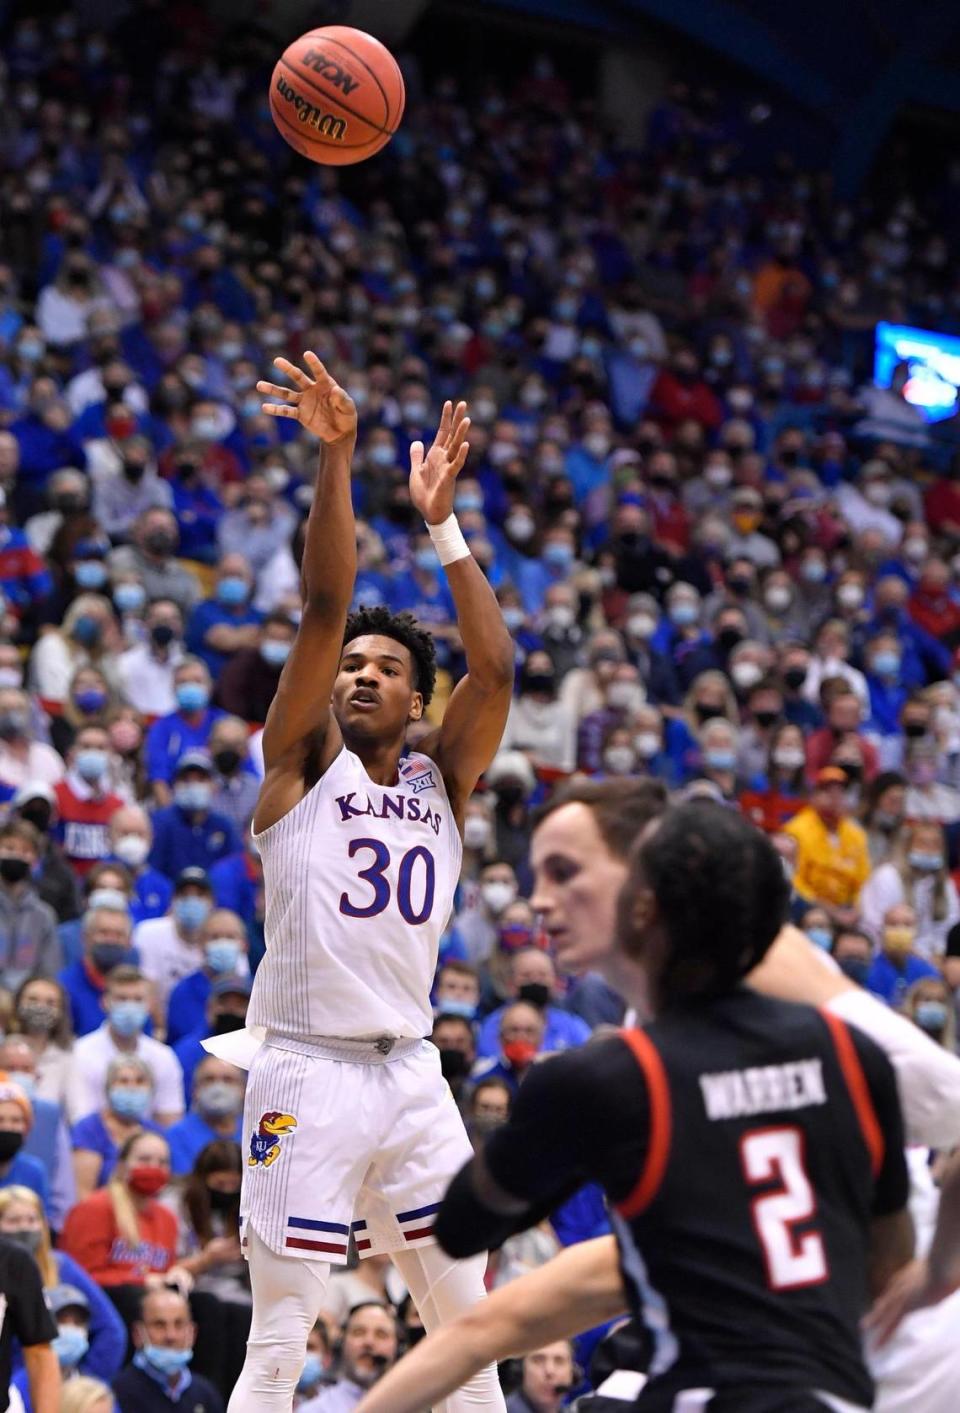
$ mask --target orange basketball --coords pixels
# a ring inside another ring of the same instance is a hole
[[[275,66],[271,81],[269,99],[274,122],[287,143],[310,160],[325,165],[347,165],[365,160],[385,146],[398,128],[404,110],[405,90],[401,72],[392,54],[376,39],[363,31],[343,26],[330,26],[310,31],[290,44]]]

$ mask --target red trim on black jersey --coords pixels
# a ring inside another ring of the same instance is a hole
[[[657,1049],[646,1033],[639,1029],[621,1030],[620,1036],[630,1049],[644,1075],[648,1092],[649,1120],[649,1142],[643,1170],[635,1186],[625,1199],[616,1205],[619,1213],[628,1220],[637,1216],[648,1207],[661,1187],[669,1156],[672,1131],[672,1117],[669,1085],[663,1062]]]
[[[840,1018],[824,1009],[821,1013],[830,1031],[840,1065],[870,1158],[872,1176],[876,1179],[881,1171],[885,1154],[885,1143],[882,1128],[877,1117],[867,1081],[848,1028]]]

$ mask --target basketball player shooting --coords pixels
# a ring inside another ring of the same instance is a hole
[[[296,419],[323,444],[302,562],[303,617],[262,735],[266,773],[254,817],[254,836],[264,865],[266,954],[255,979],[245,1043],[250,1070],[245,1109],[246,1162],[241,1201],[241,1232],[250,1266],[254,1313],[244,1368],[228,1413],[287,1413],[305,1357],[307,1335],[323,1305],[331,1264],[345,1264],[351,1230],[361,1256],[391,1254],[429,1331],[483,1298],[484,1257],[454,1263],[435,1243],[432,1223],[449,1180],[472,1152],[428,1035],[432,1024],[429,998],[441,934],[450,913],[461,862],[464,805],[499,746],[511,698],[514,649],[491,588],[468,550],[453,513],[454,485],[468,453],[466,405],[446,403],[433,446],[411,446],[410,492],[447,571],[469,670],[452,692],[441,726],[404,755],[407,728],[421,719],[435,685],[433,640],[410,618],[379,607],[348,615],[357,568],[350,476],[357,424],[355,406],[312,352],[305,353],[307,373],[281,357],[275,361],[293,388],[259,382],[267,414]],[[448,1413],[504,1409],[494,1367],[488,1367],[437,1407]]]

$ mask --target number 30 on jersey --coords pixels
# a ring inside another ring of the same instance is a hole
[[[431,917],[435,893],[435,861],[429,850],[422,846],[414,846],[402,856],[397,870],[396,903],[403,920],[412,927],[424,923]],[[351,840],[348,850],[349,857],[354,860],[366,850],[374,857],[370,864],[358,870],[358,877],[372,890],[365,900],[361,895],[354,902],[346,891],[340,895],[339,911],[346,916],[361,919],[370,919],[382,914],[391,903],[391,883],[386,875],[391,863],[390,849],[380,840],[369,838],[360,838]]]

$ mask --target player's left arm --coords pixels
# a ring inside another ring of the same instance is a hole
[[[511,702],[514,667],[514,647],[492,588],[459,533],[453,511],[455,481],[469,452],[466,404],[446,402],[435,441],[427,453],[419,441],[411,445],[410,493],[412,502],[424,518],[437,546],[453,597],[468,670],[451,695],[441,727],[423,741],[418,749],[435,760],[443,777],[458,823],[475,785],[499,748]]]
[[[886,1055],[871,1039],[851,1025],[849,1030],[869,1092],[869,1097],[880,1132],[882,1151],[872,1194],[872,1220],[869,1249],[869,1278],[872,1298],[878,1296],[889,1284],[900,1269],[910,1262],[914,1249],[914,1228],[908,1207],[909,1179],[904,1150],[906,1141],[895,1073]]]
[[[562,1338],[568,1338],[626,1312],[627,1304],[614,1237],[604,1237],[572,1246],[541,1267],[509,1283],[447,1325],[427,1336],[369,1391],[359,1405],[356,1413],[418,1413],[427,1405],[436,1405],[490,1362],[523,1355]]]
[[[436,1218],[435,1235],[448,1254],[460,1259],[500,1245],[510,1236],[538,1224],[587,1181],[599,1181],[614,1202],[626,1197],[633,1188],[646,1154],[649,1112],[646,1084],[627,1046],[616,1037],[555,1055],[533,1067],[521,1087],[508,1122],[492,1134],[485,1145],[453,1178]]]

